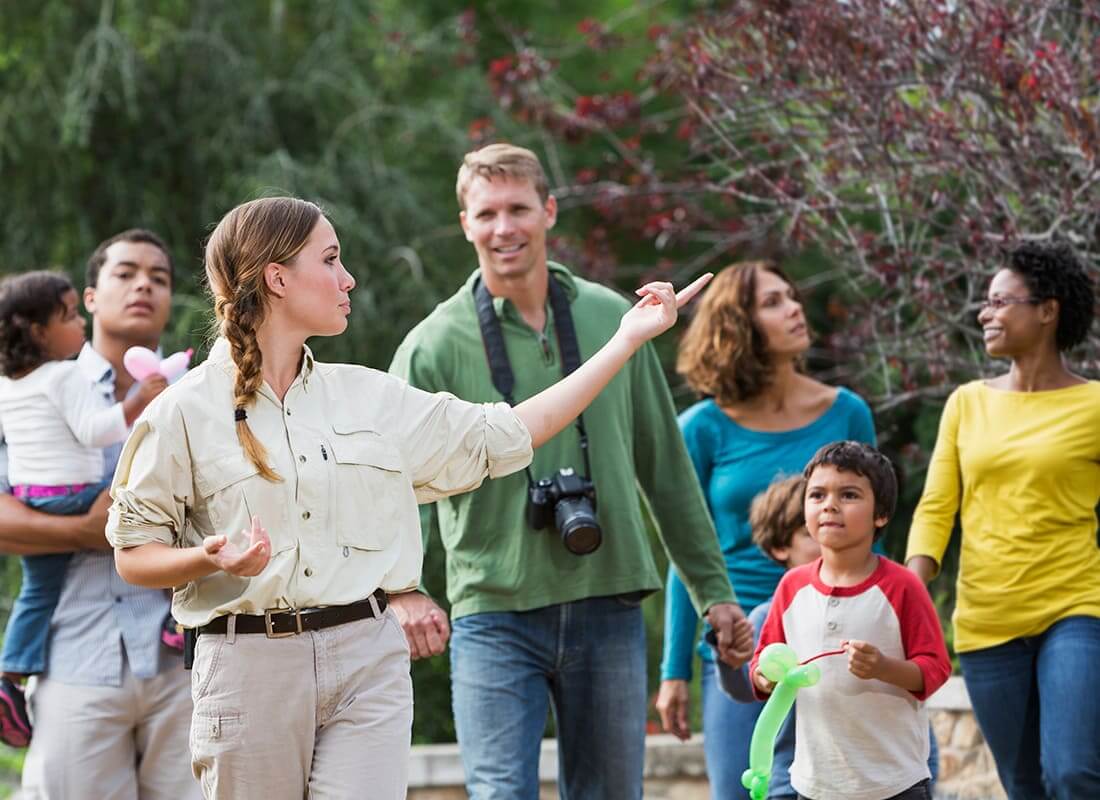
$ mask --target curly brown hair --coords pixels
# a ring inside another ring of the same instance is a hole
[[[750,509],[749,519],[753,543],[770,559],[785,566],[785,562],[775,558],[772,551],[777,548],[789,547],[797,530],[805,526],[804,503],[805,479],[801,474],[776,481],[753,499]]]
[[[791,285],[797,299],[801,299],[794,284],[777,264],[768,259],[734,263],[720,271],[702,297],[697,310],[680,343],[676,369],[692,389],[703,396],[713,397],[719,405],[726,406],[758,396],[770,382],[774,367],[767,351],[765,337],[752,321],[758,272],[763,270],[773,273]]]
[[[76,290],[70,280],[61,273],[49,271],[34,271],[5,278],[0,285],[0,375],[14,377],[37,367],[48,360],[44,350],[33,334],[32,328],[34,324],[46,326],[54,315],[65,310],[63,298],[66,293]]]

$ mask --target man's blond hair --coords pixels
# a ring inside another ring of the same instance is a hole
[[[460,210],[466,210],[465,196],[475,178],[480,177],[490,181],[497,178],[531,181],[542,203],[546,203],[549,197],[549,188],[546,176],[538,157],[528,149],[505,143],[499,143],[486,146],[466,154],[459,170],[456,185],[456,193]]]

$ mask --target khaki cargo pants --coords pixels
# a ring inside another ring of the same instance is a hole
[[[192,673],[194,708],[190,734],[192,766],[205,797],[238,800],[278,800],[371,798],[375,800],[399,800],[406,795],[412,724],[412,693],[408,645],[392,609],[377,617],[279,639],[269,639],[263,634],[202,635],[198,639]]]

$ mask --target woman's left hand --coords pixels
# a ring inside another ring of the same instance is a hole
[[[678,316],[678,309],[691,300],[713,277],[713,273],[706,273],[676,294],[672,284],[665,282],[650,282],[635,291],[642,298],[622,318],[619,328],[620,335],[626,336],[633,346],[638,347],[673,326]]]

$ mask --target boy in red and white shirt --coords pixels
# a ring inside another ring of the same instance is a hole
[[[895,511],[897,480],[889,460],[871,446],[847,440],[822,447],[806,467],[805,517],[809,532],[822,548],[821,559],[787,572],[779,584],[750,668],[755,691],[765,698],[775,686],[757,670],[760,652],[771,642],[787,642],[803,660],[824,651],[843,649],[847,655],[820,659],[821,681],[798,693],[794,758],[790,782],[801,797],[819,800],[929,800],[929,725],[923,701],[942,685],[952,671],[938,617],[925,587],[911,571],[872,552],[872,545]]]

